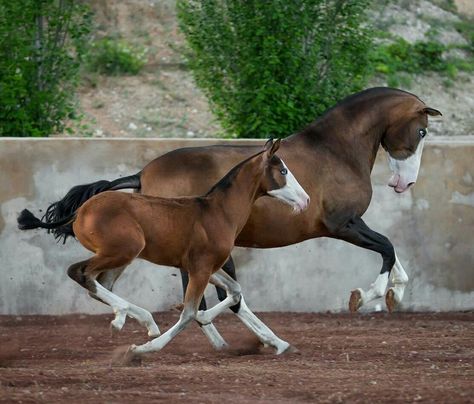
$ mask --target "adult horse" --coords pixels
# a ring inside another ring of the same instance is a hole
[[[442,115],[439,111],[429,107],[415,95],[404,91],[388,88],[372,88],[347,97],[306,128],[282,141],[279,153],[312,200],[307,211],[295,216],[270,198],[261,198],[254,206],[248,221],[236,240],[236,246],[260,248],[281,247],[318,237],[329,237],[342,240],[379,253],[383,260],[381,272],[368,290],[356,289],[351,292],[349,307],[353,312],[369,301],[384,295],[390,279],[393,285],[385,294],[386,305],[390,311],[402,300],[408,277],[397,257],[392,243],[384,236],[370,229],[361,218],[368,207],[372,196],[370,176],[380,144],[387,151],[393,175],[388,184],[397,192],[403,192],[416,182],[429,116]],[[240,160],[257,151],[259,146],[238,146],[226,145],[177,149],[152,161],[138,174],[112,181],[102,181],[73,188],[64,199],[50,206],[44,218],[52,222],[71,213],[94,194],[106,190],[133,188],[146,195],[171,197],[202,194]],[[109,277],[99,280],[110,289],[124,268],[118,268]],[[56,237],[66,237],[73,234],[71,227],[65,226],[55,231]]]

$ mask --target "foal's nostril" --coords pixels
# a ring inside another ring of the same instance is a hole
[[[409,184],[408,182],[407,188],[409,188],[415,184],[415,182],[410,182]]]

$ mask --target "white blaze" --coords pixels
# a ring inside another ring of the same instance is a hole
[[[388,158],[389,162],[389,166],[392,172],[392,176],[389,181],[388,185],[394,188],[396,192],[400,193],[406,191],[410,186],[416,182],[420,166],[423,148],[425,139],[423,137],[420,141],[414,154],[406,159],[404,160],[396,160],[389,155]]]
[[[268,194],[292,206],[295,211],[300,211],[306,209],[309,203],[310,198],[283,161],[283,166],[287,169],[286,180],[286,185],[281,188],[269,191]]]

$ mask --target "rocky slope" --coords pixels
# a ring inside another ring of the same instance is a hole
[[[216,136],[222,131],[210,112],[206,99],[193,82],[191,74],[186,68],[180,50],[185,42],[177,27],[175,0],[126,0],[119,2],[109,2],[105,0],[89,0],[95,12],[98,28],[96,36],[119,37],[136,46],[147,47],[148,62],[143,71],[137,76],[112,77],[89,73],[85,75],[79,99],[85,118],[86,128],[77,134],[98,137],[203,137]],[[399,0],[394,1],[379,1],[372,13],[374,25],[385,32],[388,38],[402,37],[409,42],[432,39],[447,45],[454,45],[450,52],[457,52],[456,56],[462,58],[468,57],[458,46],[467,45],[467,40],[455,27],[472,13],[474,19],[474,2],[470,0],[456,0],[457,7],[448,0]],[[430,125],[431,133],[438,135],[463,135],[474,134],[474,76],[460,71],[455,78],[447,80],[445,76],[429,72],[410,77],[410,83],[398,86],[416,94],[428,104],[442,111],[444,116]],[[373,79],[370,85],[388,85],[382,76]]]

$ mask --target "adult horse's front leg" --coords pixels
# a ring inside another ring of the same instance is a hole
[[[391,281],[393,286],[389,288],[386,294],[385,298],[387,307],[391,313],[401,301],[402,301],[405,289],[409,279],[404,269],[399,261],[398,256],[396,256],[396,260],[395,265],[392,270],[392,274]]]
[[[387,287],[392,268],[394,268],[393,280],[395,287],[390,289],[390,300],[387,296],[387,301],[391,301],[388,307],[390,311],[400,302],[405,287],[408,281],[408,277],[398,261],[392,244],[386,237],[370,229],[359,216],[350,220],[344,225],[333,232],[332,236],[349,242],[355,245],[380,253],[383,260],[382,268],[377,278],[367,291],[359,288],[352,291],[349,303],[349,308],[351,312],[355,312],[363,305],[375,299],[383,296]]]

